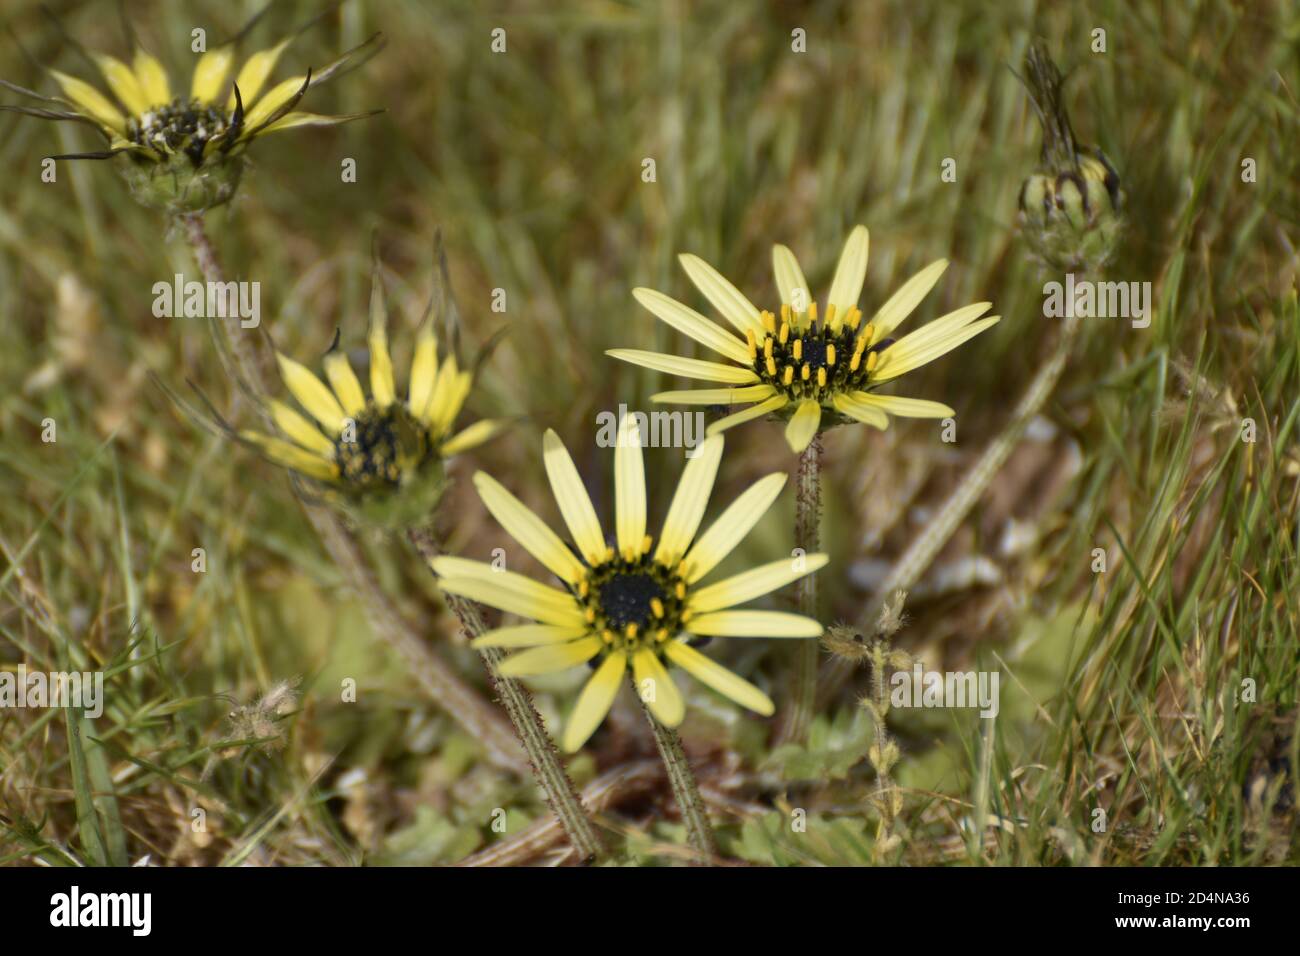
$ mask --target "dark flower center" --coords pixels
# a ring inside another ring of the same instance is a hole
[[[761,337],[749,335],[749,346],[755,372],[763,383],[772,385],[792,400],[811,398],[823,401],[835,394],[868,389],[876,360],[875,355],[891,345],[893,340],[887,338],[873,345],[869,344],[871,335],[870,325],[859,330],[861,315],[855,308],[846,320],[837,324],[818,319],[815,306],[805,313],[795,314],[786,306],[780,319],[768,311],[761,314],[765,330]]]
[[[133,117],[128,121],[127,136],[132,141],[165,154],[184,152],[197,167],[202,163],[208,143],[226,137],[235,127],[230,116],[222,109],[195,99],[184,101],[178,98],[168,104],[152,108],[139,117]]]
[[[395,403],[384,410],[370,404],[353,419],[347,420],[341,433],[335,440],[335,457],[342,482],[365,488],[382,485],[395,486],[425,459],[431,447],[426,429],[412,417],[403,404]]]
[[[616,574],[597,588],[598,600],[610,625],[620,631],[630,623],[644,628],[653,617],[652,600],[658,600],[661,606],[666,595],[663,587],[649,574]]]
[[[593,631],[599,634],[610,649],[630,652],[644,646],[653,649],[681,632],[690,616],[686,609],[687,587],[675,570],[666,567],[652,557],[652,542],[648,537],[640,552],[631,558],[610,548],[607,560],[591,567],[576,589],[579,602],[583,605],[587,621]]]

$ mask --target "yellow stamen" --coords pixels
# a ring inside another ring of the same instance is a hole
[[[601,634],[602,640],[607,644],[612,644],[615,636],[613,632],[608,629],[604,629]]]
[[[653,544],[652,536],[646,535],[643,539],[641,550],[643,554],[649,553]]]
[[[872,352],[867,358],[866,367],[868,372],[874,371],[874,370],[878,363],[880,352]]]
[[[684,583],[679,581],[676,585],[674,590],[677,598],[680,600],[684,600],[686,596],[686,588]]]
[[[851,358],[849,366],[851,372],[857,372],[861,363],[861,354],[856,352],[855,352]]]
[[[816,371],[818,372],[817,379],[819,388],[823,388],[826,386],[827,376],[825,367],[821,367]]]
[[[783,384],[787,386],[792,384],[794,372],[794,366],[785,366],[783,377]]]
[[[588,607],[585,612],[584,615],[586,622],[590,624],[595,622],[596,615],[595,608]]]
[[[762,322],[766,330],[770,333],[774,333],[776,328],[774,315],[770,312],[765,310],[762,314]]]
[[[587,597],[590,589],[589,582],[585,577],[579,583],[578,588],[579,596],[583,598]]]
[[[828,305],[825,317],[825,324],[828,326],[833,328],[835,325],[836,307],[833,303]]]
[[[781,312],[780,312],[782,321],[789,323],[791,319],[791,306],[787,303],[781,305]]]
[[[795,340],[792,347],[793,349],[793,356],[796,362],[801,361],[802,359],[802,338]]]
[[[826,364],[831,367],[835,366],[836,356],[835,346],[829,342],[826,347]]]
[[[800,370],[801,379],[805,381],[809,380],[811,373],[811,366],[807,363],[802,364],[801,371]]]
[[[756,336],[752,328],[745,328],[746,335],[749,354],[751,359],[756,358],[757,352]]]
[[[846,322],[851,330],[856,330],[862,317],[862,311],[855,306],[850,309]]]
[[[667,640],[669,636],[669,631],[665,628],[660,628],[656,634],[656,640],[659,642],[663,642]]]
[[[816,322],[818,315],[818,307],[815,300],[810,302],[808,309],[808,315],[810,322]]]
[[[665,610],[662,601],[657,597],[651,599],[650,603],[652,612],[656,618],[664,618]]]
[[[626,636],[630,639],[635,638],[638,632],[638,625],[634,622],[633,622],[626,625],[625,632]]]
[[[781,345],[785,345],[789,339],[790,331],[790,325],[784,321],[780,327],[779,340]]]
[[[776,368],[776,364],[773,358],[770,355],[766,360],[766,370],[769,376],[775,377],[777,373]]]
[[[764,341],[764,346],[763,348],[765,357],[771,359],[773,352],[774,342],[772,338],[766,337]]]
[[[693,616],[693,612],[687,610],[682,612],[680,616],[680,621],[684,624],[688,622]]]

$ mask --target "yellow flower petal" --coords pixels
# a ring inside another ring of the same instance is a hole
[[[555,499],[576,546],[587,561],[593,565],[603,561],[605,552],[604,535],[593,506],[570,455],[555,431],[548,429],[544,436],[544,463]]]
[[[127,64],[111,56],[100,54],[94,54],[93,58],[113,93],[132,115],[141,116],[151,104],[147,100],[134,72]]]
[[[871,319],[870,323],[873,329],[871,345],[882,340],[907,317],[936,284],[950,263],[947,259],[940,259],[931,263],[911,278],[893,294]]]
[[[772,259],[775,277],[782,303],[795,306],[797,311],[804,311],[812,301],[807,281],[793,252],[786,245],[778,244],[773,247]]]
[[[583,637],[587,631],[586,627],[573,626],[567,627],[545,624],[527,624],[498,628],[488,631],[470,642],[470,646],[475,649],[492,648],[521,648],[563,643]]]
[[[537,646],[514,654],[502,661],[497,668],[502,676],[511,678],[541,674],[562,670],[584,663],[594,657],[603,648],[603,642],[597,637],[588,637],[569,642]]]
[[[746,344],[692,309],[657,291],[645,288],[633,289],[633,295],[639,303],[668,325],[725,357],[745,366],[751,362]]]
[[[742,604],[783,587],[796,580],[820,569],[828,563],[828,555],[818,553],[778,560],[733,576],[701,589],[690,596],[687,607],[696,614],[722,610]]]
[[[804,616],[785,612],[757,610],[725,610],[699,616],[691,619],[688,627],[692,633],[709,636],[787,638],[819,638],[825,629],[818,621]]]
[[[139,86],[153,108],[171,103],[172,97],[169,80],[165,69],[159,60],[142,49],[137,49],[134,56],[133,65]]]
[[[435,433],[439,432],[438,423],[454,418],[453,398],[456,391],[459,372],[455,355],[450,352],[444,359],[441,367],[435,376],[433,386],[421,417],[432,427]]]
[[[651,396],[651,400],[656,402],[695,405],[721,405],[744,404],[765,400],[775,394],[776,388],[767,384],[730,388],[706,389],[694,389],[656,393]]]
[[[856,306],[864,283],[868,261],[869,245],[869,234],[865,225],[858,225],[852,231],[845,244],[836,268],[827,302],[828,307],[835,306],[834,328],[839,328],[850,309]]]
[[[685,358],[679,356],[634,349],[612,349],[605,352],[609,356],[658,371],[701,380],[744,385],[756,383],[759,379],[752,369],[720,364],[715,362]]]
[[[50,71],[65,93],[79,110],[112,131],[120,135],[125,135],[125,118],[107,98],[90,84],[56,70]]]
[[[258,52],[249,57],[240,70],[235,81],[240,90],[240,95],[247,107],[254,105],[281,54],[292,40],[286,39],[275,46]],[[227,111],[233,111],[236,106],[236,99],[232,90],[227,103]]]
[[[345,416],[343,411],[332,392],[306,367],[278,352],[276,355],[282,377],[287,387],[301,406],[325,428],[327,435],[337,436],[342,432]]]
[[[888,427],[889,422],[886,414],[878,408],[866,404],[853,397],[867,393],[856,392],[848,395],[842,393],[834,395],[832,400],[834,408],[841,413],[859,422],[884,430]]]
[[[757,334],[761,334],[763,329],[759,310],[731,283],[703,259],[691,254],[681,254],[678,259],[691,280],[717,311],[743,335],[746,329],[751,329]]]
[[[281,401],[273,399],[268,403],[273,419],[281,430],[292,440],[305,449],[332,460],[334,456],[334,443],[321,433],[316,427],[300,414]]]
[[[191,84],[191,97],[205,104],[215,104],[223,84],[232,66],[234,58],[234,47],[228,44],[217,49],[206,52],[200,57],[195,67]]]
[[[439,454],[443,457],[448,458],[472,449],[492,439],[509,427],[510,421],[502,419],[484,419],[472,424],[450,438],[439,447]]]
[[[304,475],[324,481],[331,481],[337,477],[337,469],[334,464],[285,440],[251,431],[242,431],[239,436],[257,447],[274,463],[291,469]]]
[[[699,538],[684,559],[686,570],[685,576],[687,583],[694,583],[706,575],[722,561],[751,530],[776,499],[787,481],[787,474],[773,473],[756,482],[736,499]]]
[[[569,584],[575,584],[585,576],[585,567],[542,519],[492,477],[481,470],[473,476],[473,482],[484,504],[504,529],[544,566]]]
[[[764,716],[771,716],[775,710],[774,704],[767,695],[750,683],[683,642],[673,640],[665,645],[664,651],[669,660],[715,691],[743,706]]]
[[[408,389],[408,407],[417,418],[424,420],[437,378],[438,367],[437,352],[437,342],[432,323],[426,320],[418,335],[412,358]]]
[[[330,351],[323,360],[323,366],[330,384],[346,416],[355,418],[365,407],[366,402],[364,392],[345,352],[336,349]]]
[[[622,681],[626,668],[626,654],[615,653],[608,656],[584,687],[570,716],[563,735],[562,745],[565,752],[576,752],[586,742],[608,713]]]
[[[544,623],[565,626],[579,626],[585,624],[585,619],[574,598],[566,592],[542,584],[515,572],[493,569],[490,565],[458,558],[438,557],[429,563],[440,577],[440,586],[446,591],[464,596],[496,608]]]
[[[706,440],[697,450],[696,456],[687,462],[665,519],[655,555],[656,560],[669,567],[675,566],[691,543],[697,532],[714,485],[724,443],[720,435]]]
[[[645,477],[640,433],[636,417],[632,415],[625,415],[621,424],[615,452],[615,490],[616,536],[619,550],[630,559],[639,554],[645,537],[647,518]]]
[[[371,394],[377,406],[382,409],[388,408],[395,400],[396,395],[391,357],[388,346],[387,330],[388,316],[384,286],[379,258],[375,255],[372,267],[372,282],[369,313],[370,317],[369,336]]]
[[[655,653],[644,647],[636,651],[632,659],[634,679],[637,693],[657,720],[668,728],[676,728],[681,722],[685,713],[684,701],[680,691]]]
[[[871,377],[872,381],[880,382],[887,381],[932,361],[996,324],[1001,316],[991,316],[950,331],[942,336],[930,336],[914,340],[912,336],[919,336],[940,320],[932,323],[894,343],[882,351],[879,363]]]
[[[320,114],[297,110],[293,110],[265,127],[258,135],[264,135],[285,130],[306,127],[327,127],[340,125],[371,117],[383,112],[383,110],[370,110],[346,114],[330,115]]]
[[[785,436],[790,448],[797,453],[802,453],[816,436],[820,424],[821,414],[821,407],[818,401],[811,399],[804,399],[799,405],[786,427]]]
[[[302,88],[307,79],[304,74],[282,81],[273,87],[249,110],[246,104],[245,129],[250,133],[266,122],[273,114],[296,96]],[[245,96],[242,83],[240,89],[241,97]]]
[[[784,394],[774,394],[773,396],[753,406],[731,414],[714,422],[707,427],[706,434],[710,436],[718,435],[729,429],[748,421],[761,418],[782,408],[788,403],[789,399]]]
[[[896,396],[888,396],[858,391],[851,393],[850,397],[861,404],[877,408],[882,412],[901,417],[924,418],[946,418],[954,415],[955,411],[950,406],[934,401]]]

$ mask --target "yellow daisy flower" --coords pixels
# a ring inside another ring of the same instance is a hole
[[[427,518],[441,493],[444,476],[443,460],[473,448],[495,437],[507,424],[504,420],[483,419],[455,433],[452,428],[470,393],[474,372],[460,367],[452,350],[439,362],[437,337],[432,319],[432,300],[418,332],[405,399],[399,398],[387,338],[388,315],[382,279],[376,259],[372,280],[368,341],[370,393],[368,397],[339,343],[338,335],[322,363],[328,385],[304,365],[277,351],[281,379],[306,416],[286,402],[270,399],[267,409],[284,438],[245,429],[237,437],[254,446],[268,459],[314,481],[329,499],[350,508],[366,521],[388,527],[406,527]]]
[[[382,33],[375,35],[321,69],[270,84],[271,75],[292,37],[248,57],[231,80],[236,57],[234,41],[205,53],[197,60],[187,93],[175,87],[161,62],[138,45],[130,64],[106,54],[89,53],[111,94],[111,98],[90,83],[58,70],[48,70],[62,90],[63,97],[47,96],[0,79],[0,84],[13,92],[54,105],[54,109],[4,105],[0,109],[48,119],[84,122],[96,128],[107,140],[107,150],[63,155],[54,159],[106,159],[122,155],[127,160],[122,168],[134,196],[146,205],[178,213],[202,211],[230,200],[239,182],[245,149],[259,136],[299,127],[335,125],[374,115],[377,111],[328,116],[295,109],[307,91],[378,51],[383,45]]]
[[[782,559],[708,585],[700,583],[746,536],[783,488],[786,475],[770,474],[741,494],[705,532],[697,536],[724,447],[721,436],[709,437],[686,465],[657,543],[648,535],[645,479],[636,418],[625,417],[615,455],[615,544],[610,547],[571,457],[554,430],[544,434],[544,461],[554,495],[574,543],[566,544],[546,523],[489,475],[480,472],[473,478],[482,500],[500,524],[534,557],[562,580],[563,590],[474,560],[442,556],[430,562],[446,590],[537,622],[498,628],[475,639],[473,646],[521,649],[500,664],[503,676],[518,677],[555,671],[586,663],[594,668],[569,718],[561,742],[568,753],[580,748],[604,719],[628,670],[652,714],[665,726],[676,727],[684,717],[684,698],[666,668],[673,664],[737,703],[766,716],[773,714],[773,703],[761,690],[694,649],[699,637],[817,638],[824,630],[816,620],[791,613],[734,608],[817,570],[828,562],[825,554]]]
[[[949,263],[938,259],[910,279],[866,323],[857,304],[865,278],[868,256],[868,229],[860,224],[852,231],[844,247],[821,315],[795,255],[784,244],[773,247],[773,266],[782,304],[777,312],[759,310],[722,275],[696,255],[678,257],[692,282],[735,330],[735,335],[687,306],[653,289],[635,288],[633,296],[661,320],[729,360],[729,364],[633,349],[608,350],[610,356],[655,370],[722,384],[728,387],[664,392],[651,397],[658,402],[706,405],[748,404],[746,408],[711,424],[708,434],[717,434],[743,422],[770,415],[787,419],[786,438],[793,451],[803,452],[821,428],[854,420],[884,429],[890,416],[944,418],[955,412],[940,402],[875,394],[875,388],[941,356],[996,323],[999,316],[982,317],[992,303],[977,303],[954,311],[897,340],[891,335],[937,282]]]

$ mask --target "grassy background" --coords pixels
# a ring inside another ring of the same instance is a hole
[[[554,426],[572,448],[602,514],[610,514],[612,456],[595,446],[596,415],[674,383],[603,357],[610,346],[680,350],[688,344],[632,302],[630,288],[647,284],[703,308],[674,257],[698,252],[765,308],[773,303],[770,244],[789,243],[820,290],[853,223],[872,227],[866,311],[924,263],[943,255],[954,263],[912,322],[985,298],[1005,320],[991,332],[908,378],[904,392],[955,406],[959,441],[945,445],[931,422],[839,430],[827,438],[826,543],[834,562],[820,577],[828,620],[856,620],[871,586],[998,430],[1057,332],[1042,316],[1042,276],[1016,232],[1016,193],[1038,158],[1039,130],[1010,66],[1042,35],[1066,72],[1076,132],[1114,159],[1128,197],[1125,237],[1111,278],[1154,283],[1155,319],[1145,331],[1108,318],[1090,324],[1052,404],[911,602],[900,642],[936,668],[1002,667],[1002,713],[991,723],[967,711],[895,712],[906,798],[901,862],[1212,864],[1294,860],[1298,634],[1300,315],[1296,305],[1300,17],[1289,2],[933,3],[431,3],[351,0],[292,46],[277,76],[320,64],[380,29],[390,43],[367,67],[311,94],[313,111],[388,110],[374,121],[259,140],[238,200],[207,218],[229,274],[261,282],[264,322],[282,349],[313,360],[335,334],[363,343],[369,233],[378,228],[392,295],[405,317],[391,333],[403,356],[429,284],[432,235],[442,229],[469,345],[508,329],[470,402],[475,414],[524,415],[522,427],[456,465],[460,478],[486,467],[544,515],[557,518],[541,476],[539,429]],[[0,862],[443,863],[503,839],[545,812],[531,783],[492,769],[371,633],[276,470],[192,427],[148,377],[228,391],[201,322],[152,318],[152,283],[195,270],[180,232],[132,201],[108,164],[60,164],[56,184],[39,181],[42,156],[97,147],[85,128],[0,116],[0,306],[6,345],[0,352],[0,664],[108,670],[105,716],[70,723],[60,711],[0,711]],[[872,858],[862,674],[823,705],[807,752],[770,753],[767,727],[696,687],[683,733],[731,857],[761,863],[860,863]],[[426,573],[400,543],[367,536],[368,554],[395,606],[475,682],[480,665],[458,640]],[[179,76],[189,76],[191,29],[229,36],[258,5],[245,3],[126,3],[133,26]],[[682,837],[664,787],[610,810],[605,819],[632,861],[671,862]],[[794,465],[777,426],[760,422],[732,434],[712,512],[756,477]],[[303,697],[277,748],[231,745],[229,711],[296,677]],[[627,694],[606,727],[570,768],[579,781],[652,751]],[[460,481],[443,512],[452,550],[477,558],[512,545]],[[40,60],[84,76],[87,69],[31,1],[6,4],[7,25]],[[709,651],[781,696],[790,652],[778,642],[716,642]],[[112,2],[52,3],[65,30],[95,49],[126,53]],[[788,494],[733,561],[767,560],[793,546]],[[314,15],[318,3],[275,2],[248,47],[261,48]],[[654,527],[682,464],[678,451],[647,453]],[[558,722],[583,674],[536,681],[539,707]],[[7,39],[4,78],[50,89]],[[808,832],[791,832],[789,809],[808,810]],[[359,683],[357,703],[340,702],[341,679]],[[357,160],[358,182],[339,181],[343,158]],[[507,30],[507,53],[489,52],[495,27]],[[506,837],[490,829],[493,809],[507,810]],[[1242,158],[1257,161],[1258,182],[1241,182]],[[207,550],[207,573],[190,571],[194,547]],[[40,442],[43,419],[57,421],[57,443]],[[1093,28],[1106,29],[1107,53],[1091,52]],[[793,29],[807,31],[807,53],[791,52]],[[940,181],[943,159],[956,159],[957,182]],[[642,182],[642,159],[655,159],[657,183]],[[490,311],[494,288],[506,290],[506,313]]]

